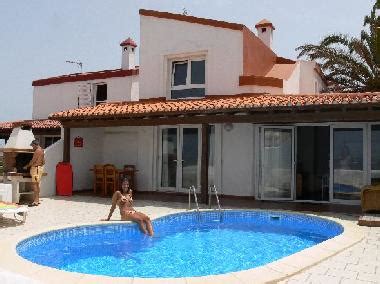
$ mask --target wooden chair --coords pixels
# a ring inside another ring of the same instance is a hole
[[[136,171],[135,165],[124,165],[123,172],[123,178],[127,178],[129,182],[129,185],[132,190],[136,191],[135,173]]]
[[[94,165],[94,184],[93,191],[94,189],[94,194],[98,194],[96,193],[99,192],[104,195],[105,189],[105,179],[104,170],[104,166],[99,164],[95,164],[97,165]]]
[[[118,186],[118,174],[117,170],[115,166],[111,164],[104,165],[105,184],[104,195],[109,195],[107,194],[111,193],[111,195],[117,190]]]
[[[365,212],[369,212],[373,211],[380,212],[380,185],[370,185],[363,187],[361,191],[361,203],[362,211]]]

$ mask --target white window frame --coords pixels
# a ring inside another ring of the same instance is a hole
[[[174,58],[169,61],[170,67],[170,77],[169,96],[172,100],[171,93],[171,91],[179,90],[183,90],[195,88],[204,88],[206,94],[206,85],[207,79],[206,72],[207,68],[206,67],[207,63],[206,56],[189,56],[191,57],[183,58]],[[191,84],[191,62],[194,61],[202,61],[204,60],[205,62],[205,83],[203,84]],[[187,63],[187,71],[186,84],[184,85],[173,86],[174,80],[174,74],[175,68],[172,66],[176,64],[174,63]],[[189,99],[194,98],[200,98],[198,97],[186,97],[186,99],[189,98]]]

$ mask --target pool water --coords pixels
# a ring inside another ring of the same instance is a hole
[[[344,230],[339,224],[320,218],[297,214],[262,211],[225,211],[221,214],[213,211],[201,212],[200,216],[195,212],[170,215],[154,220],[155,236],[151,237],[141,234],[136,225],[131,223],[75,227],[41,234],[22,241],[17,247],[18,254],[35,263],[73,272],[121,277],[141,277],[145,278],[202,276],[243,270],[261,266],[297,252],[340,234]]]

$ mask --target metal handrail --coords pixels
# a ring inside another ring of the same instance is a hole
[[[216,199],[217,205],[220,215],[220,220],[222,220],[222,211],[218,195],[217,189],[215,185],[211,185],[210,187],[209,185],[209,207],[211,210],[211,199],[213,192],[214,194]]]
[[[189,210],[191,210],[191,193],[193,190],[194,199],[195,205],[196,203],[196,209],[198,213],[200,213],[198,201],[196,193],[196,189],[194,185],[193,185],[189,187],[188,195],[189,199],[188,198],[189,202]]]

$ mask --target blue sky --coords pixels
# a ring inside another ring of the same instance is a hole
[[[276,28],[274,35],[274,49],[279,56],[295,59],[297,54],[293,49],[304,43],[316,43],[325,35],[335,32],[340,32],[358,36],[363,25],[363,17],[369,13],[375,1],[371,0],[249,0],[209,0],[205,1],[195,0],[144,0],[138,1],[128,0],[0,0],[0,121],[8,121],[31,118],[32,108],[32,81],[38,79],[64,74],[74,73],[80,70],[74,65],[65,63],[66,60],[80,60],[83,64],[83,71],[92,71],[119,68],[121,60],[119,43],[130,35],[139,45],[139,15],[137,11],[141,8],[180,13],[185,6],[190,15],[244,24],[254,30],[254,24],[264,18],[271,20]]]

